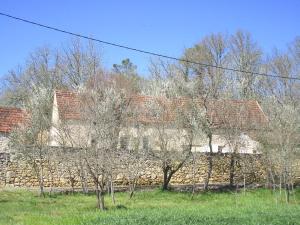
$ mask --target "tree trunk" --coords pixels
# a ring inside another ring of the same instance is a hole
[[[79,172],[81,184],[83,193],[86,194],[88,193],[87,183],[86,176],[85,172],[82,166],[80,166]]]
[[[49,192],[49,196],[51,196],[53,191],[54,183],[54,170],[50,167],[52,166],[49,166],[49,170],[51,177],[50,188]]]
[[[37,179],[39,183],[40,193],[40,197],[45,197],[44,190],[44,186],[43,171],[43,167],[40,165],[35,161],[32,162],[33,166],[34,167],[32,167]]]
[[[273,192],[275,195],[276,185],[275,179],[273,174],[272,169],[269,169],[269,174],[268,178],[269,176],[271,180],[271,184]]]
[[[284,178],[285,191],[286,195],[286,202],[289,203],[290,201],[290,190],[289,179],[289,175],[286,168],[285,167]]]
[[[210,134],[208,135],[209,141],[209,147],[210,151],[208,155],[208,168],[207,175],[204,185],[204,190],[207,191],[208,189],[208,187],[211,176],[213,164],[212,159],[212,155],[213,151],[212,146],[212,134]]]
[[[112,202],[115,206],[115,200],[114,189],[114,185],[112,177],[110,182],[110,186],[111,194]]]
[[[168,171],[169,170],[165,169],[163,171],[163,184],[162,189],[163,191],[168,190],[168,178],[167,180],[168,175]]]
[[[46,197],[45,196],[44,192],[44,188],[43,184],[40,183],[40,196]]]
[[[233,187],[234,185],[234,181],[235,165],[235,154],[233,153],[231,154],[230,163],[230,172],[229,183],[230,187]]]
[[[290,191],[289,184],[287,183],[285,184],[286,196],[286,202],[289,203],[290,201]]]
[[[99,189],[99,184],[96,185],[96,190],[97,204],[97,208],[101,210],[102,211],[106,210],[105,209],[104,202],[104,195],[103,191]]]
[[[129,195],[129,199],[133,199],[132,198],[134,194],[134,189],[132,188]]]
[[[280,173],[279,179],[279,183],[280,197],[282,194],[282,176]]]
[[[133,197],[137,183],[137,179],[135,178],[132,183],[131,185],[130,183],[130,192],[129,199],[131,199]]]
[[[44,181],[43,174],[44,176],[43,171],[43,167],[41,167],[40,170],[39,184],[40,188],[40,196],[41,196],[45,197],[44,188]]]
[[[85,177],[81,177],[81,184],[83,193],[86,194],[88,193],[87,185]]]
[[[170,168],[167,166],[167,167],[163,169],[163,183],[162,190],[165,191],[169,189],[169,183],[173,174],[171,170],[170,172]]]
[[[75,178],[73,177],[68,178],[70,179],[71,189],[72,194],[74,194],[75,190]]]
[[[196,183],[195,178],[195,157],[193,153],[192,155],[192,192],[191,199],[193,199],[195,192],[195,181]]]

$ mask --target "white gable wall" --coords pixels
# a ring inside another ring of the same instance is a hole
[[[9,151],[8,145],[9,141],[9,139],[7,135],[8,134],[1,133],[0,131],[0,153],[8,153]]]
[[[59,125],[59,114],[57,100],[56,96],[56,92],[54,92],[53,106],[52,111],[52,125],[50,129],[49,138],[49,145],[52,146],[58,146],[60,145],[58,141],[59,135],[58,127]]]
[[[258,152],[259,144],[258,142],[252,139],[251,139],[248,135],[244,134],[240,136],[240,140],[239,145],[240,145],[239,150],[238,148],[239,153],[246,153],[251,154],[256,153]],[[212,147],[213,153],[215,153],[219,152],[219,148],[222,148],[221,152],[224,153],[228,153],[233,152],[233,149],[231,149],[230,145],[226,139],[220,135],[213,135],[212,140]],[[192,149],[193,152],[209,152],[210,150],[208,143],[208,139],[204,139],[200,140],[198,139]]]

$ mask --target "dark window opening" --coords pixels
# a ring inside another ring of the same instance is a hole
[[[96,146],[96,141],[93,137],[91,140],[91,146],[94,147]]]
[[[120,147],[123,149],[127,149],[129,144],[129,137],[127,136],[122,136],[120,139]]]
[[[149,149],[149,138],[147,137],[143,137],[143,149],[146,151],[150,150]]]
[[[225,146],[218,146],[218,153],[222,153],[222,151],[224,147]]]

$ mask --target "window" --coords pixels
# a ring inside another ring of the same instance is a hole
[[[184,152],[189,152],[191,150],[193,150],[191,149],[195,146],[189,145],[181,145],[183,153]]]
[[[146,151],[150,150],[149,149],[149,137],[144,136],[143,139],[143,149]]]
[[[129,144],[129,137],[127,136],[122,136],[120,139],[120,148],[125,149],[127,149]]]
[[[225,146],[218,146],[218,153],[222,153],[222,151],[224,147]]]
[[[96,140],[95,139],[91,139],[91,146],[95,147],[96,145]]]

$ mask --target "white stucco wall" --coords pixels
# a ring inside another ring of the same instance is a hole
[[[49,135],[49,145],[52,146],[58,146],[60,145],[58,141],[59,135],[58,129],[59,123],[59,115],[57,101],[56,97],[56,93],[54,92],[53,106],[52,111],[52,119],[51,117],[52,127],[50,128]]]
[[[143,136],[149,137],[150,146],[158,151],[159,147],[157,146],[158,142],[158,136],[157,129],[153,128],[147,128],[146,130],[133,128],[126,128],[121,131],[120,136],[126,135],[134,137]],[[242,134],[236,141],[238,146],[239,153],[247,153],[249,154],[258,153],[259,143],[251,138],[246,134]],[[221,135],[213,135],[212,140],[212,144],[213,152],[216,153],[218,152],[219,146],[222,148],[222,153],[228,153],[233,152],[232,145],[226,138]],[[174,147],[180,147],[184,145],[188,144],[184,138],[185,133],[174,129],[166,129],[164,132],[168,135],[169,141]],[[201,137],[200,135],[193,140],[193,144],[192,151],[195,152],[208,152],[210,151],[208,143],[208,139],[202,133]],[[142,140],[140,140],[141,145],[142,147]]]
[[[149,147],[155,150],[159,150],[158,130],[154,128],[138,129],[133,127],[129,127],[121,130],[120,137],[125,136],[129,137],[129,147],[132,148],[137,140],[136,138],[139,137],[139,145],[141,149],[143,145],[143,137],[147,137],[149,141]],[[90,136],[86,127],[77,122],[70,121],[68,126],[70,138],[70,141],[66,142],[65,145],[71,147],[83,147],[88,145],[91,143]],[[174,129],[167,129],[163,132],[167,137],[169,141],[169,148],[180,148],[188,143],[184,138],[185,135],[183,130],[182,132]],[[239,149],[238,147],[239,153],[250,153],[248,154],[258,153],[259,143],[252,139],[248,135],[244,134],[239,137],[238,141]],[[213,135],[212,142],[213,152],[217,153],[219,149],[219,145],[222,149],[221,153],[227,153],[234,152],[227,140],[223,136],[219,135]],[[204,136],[200,136],[196,138],[195,137],[192,149],[193,152],[208,152],[210,151],[208,143],[208,139]],[[54,126],[51,130],[52,132],[52,139],[51,146],[60,146],[62,142],[61,138],[63,137],[66,141],[68,138],[62,134],[57,134],[53,135],[55,132],[59,133],[57,129]]]
[[[239,137],[238,145],[239,147],[238,149],[239,153],[250,153],[248,154],[258,153],[258,151],[259,143],[251,138],[248,135],[244,134]],[[212,140],[212,148],[214,153],[216,153],[219,151],[219,147],[223,149],[220,151],[223,153],[228,153],[233,152],[232,146],[226,138],[225,138],[220,135],[213,135]],[[208,139],[204,139],[200,140],[196,140],[199,142],[193,147],[192,151],[195,152],[208,152],[210,151],[208,143]]]
[[[0,133],[0,152],[3,152],[8,153],[9,151],[8,145],[9,139],[7,136],[7,135]]]

